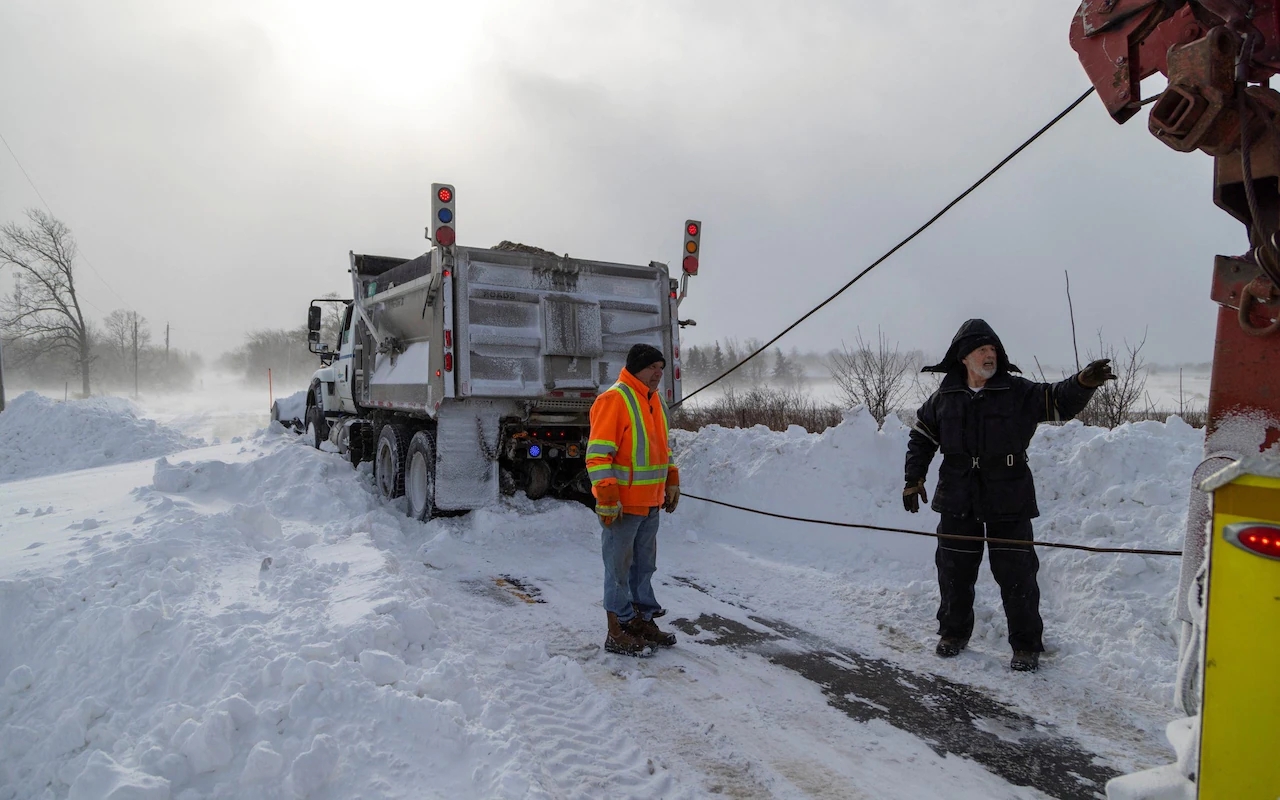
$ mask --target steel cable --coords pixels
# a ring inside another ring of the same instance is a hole
[[[978,541],[994,544],[1043,547],[1074,550],[1092,553],[1106,554],[1110,553],[1123,554],[1169,556],[1183,556],[1181,551],[1151,549],[1094,547],[1060,542],[1029,541],[986,537],[971,537],[952,534],[944,534],[892,527],[814,519],[760,510],[699,496],[681,491],[681,498],[689,498],[749,513],[791,521],[847,528],[853,528],[942,539]]]
[[[1091,87],[1004,158],[921,226],[856,275],[839,289],[752,353],[706,384],[671,405],[672,409],[679,406],[699,393],[722,380],[748,362],[758,356],[796,327],[834,300],[862,278],[931,226],[1030,145],[1078,106],[1095,91]]]

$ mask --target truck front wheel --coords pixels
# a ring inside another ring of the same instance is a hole
[[[404,494],[406,445],[408,440],[407,430],[403,425],[388,424],[383,426],[378,440],[374,462],[374,471],[375,483],[381,495],[389,501]]]
[[[312,405],[308,411],[306,423],[308,428],[311,432],[313,445],[316,449],[320,449],[322,443],[328,439],[329,431],[329,426],[325,418],[321,409],[318,405]]]
[[[405,491],[408,502],[407,516],[420,521],[428,521],[434,514],[435,467],[434,438],[430,431],[425,430],[415,433],[409,445],[406,458]]]

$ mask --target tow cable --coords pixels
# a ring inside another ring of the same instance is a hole
[[[1059,542],[1031,541],[984,537],[974,537],[951,534],[944,534],[892,527],[814,519],[760,510],[695,495],[682,491],[680,496],[754,514],[791,521],[847,528],[851,528],[943,539],[987,542],[993,544],[1057,548],[1104,554],[1108,553],[1142,555],[1173,556],[1182,557],[1182,551],[1151,549],[1095,547]]]

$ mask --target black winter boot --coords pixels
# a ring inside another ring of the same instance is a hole
[[[1039,653],[1034,651],[1015,651],[1011,660],[1010,665],[1011,670],[1025,672],[1034,672],[1038,670]]]
[[[967,645],[967,639],[963,639],[956,637],[942,636],[935,649],[937,655],[944,658],[949,658],[957,656]]]

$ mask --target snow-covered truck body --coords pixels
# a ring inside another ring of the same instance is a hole
[[[659,348],[667,357],[663,392],[668,403],[681,399],[678,304],[683,295],[682,281],[672,280],[666,264],[633,265],[564,257],[522,246],[486,249],[440,244],[446,237],[438,233],[436,247],[413,259],[350,254],[353,297],[346,305],[336,343],[318,343],[321,313],[314,301],[309,319],[314,349],[326,363],[315,375],[307,399],[307,422],[318,447],[326,439],[355,464],[372,459],[377,487],[389,499],[405,493],[411,516],[426,518],[437,512],[478,508],[495,502],[500,494],[523,490],[534,498],[547,495],[590,497],[585,468],[590,408],[597,395],[615,382],[631,346],[641,341]]]

